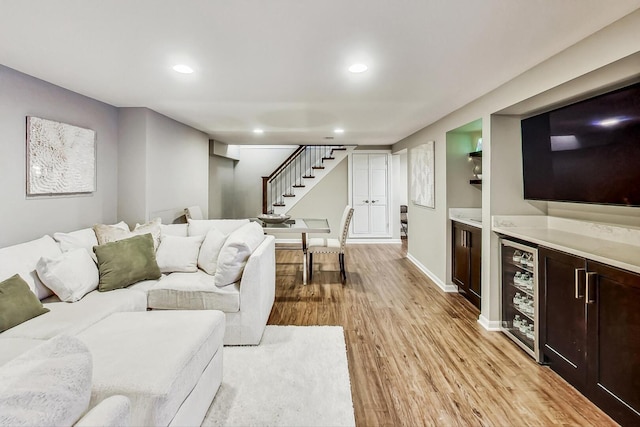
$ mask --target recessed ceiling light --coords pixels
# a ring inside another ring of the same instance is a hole
[[[263,134],[264,132],[264,130],[259,128],[257,128],[253,130],[253,133],[258,134]]]
[[[173,70],[179,73],[186,74],[190,74],[194,72],[194,70],[190,67],[184,64],[178,64],[174,66],[173,65]]]
[[[334,133],[338,134],[342,134],[344,133],[344,129],[339,128],[335,128],[337,129],[334,129]]]
[[[349,67],[348,70],[353,73],[360,73],[364,72],[368,70],[368,66],[364,64],[360,63],[356,64],[354,64]]]

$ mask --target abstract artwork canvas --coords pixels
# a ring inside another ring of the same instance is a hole
[[[27,195],[54,195],[95,192],[96,186],[96,180],[95,131],[59,122],[33,117],[27,117]]]
[[[429,141],[410,150],[411,168],[411,199],[414,204],[431,208],[435,208],[435,194],[434,153],[434,141]]]

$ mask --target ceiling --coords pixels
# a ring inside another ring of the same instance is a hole
[[[0,64],[118,107],[147,107],[208,133],[214,139],[232,144],[272,144],[327,143],[326,136],[344,144],[385,145],[394,143],[495,88],[578,41],[640,7],[640,0],[349,0],[102,0],[0,0]],[[369,70],[355,75],[346,70],[352,63],[367,63]],[[171,69],[177,63],[189,64],[195,72],[181,75]],[[264,129],[264,134],[253,134],[254,127]],[[333,132],[336,127],[345,129],[339,136]]]

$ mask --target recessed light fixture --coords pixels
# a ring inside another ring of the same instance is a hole
[[[335,130],[334,128],[334,133],[337,134],[342,134],[344,133],[344,129],[340,128],[336,128]]]
[[[188,65],[182,64],[178,64],[174,66],[173,65],[173,70],[179,73],[186,74],[190,74],[194,72],[194,70],[190,67]]]
[[[348,69],[351,73],[360,73],[364,72],[368,70],[368,66],[366,64],[358,63],[350,66]]]
[[[263,134],[264,132],[264,130],[259,128],[257,128],[253,130],[253,133],[258,134]]]

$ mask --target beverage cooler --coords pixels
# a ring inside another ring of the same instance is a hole
[[[541,363],[541,357],[538,346],[539,329],[538,312],[538,279],[537,248],[504,238],[501,238],[501,327],[503,332],[537,361]]]

